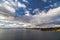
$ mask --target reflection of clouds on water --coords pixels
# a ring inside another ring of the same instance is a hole
[[[0,29],[1,33],[0,31],[0,39],[3,40],[16,40],[16,39],[20,40],[24,39],[23,40],[27,39],[26,40],[30,39],[28,40],[51,40],[49,39],[53,40],[57,40],[60,39],[60,33],[58,32],[52,32],[44,31],[44,32],[39,30],[35,30],[27,29]]]

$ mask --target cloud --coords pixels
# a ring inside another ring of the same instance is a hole
[[[26,0],[23,0],[23,2],[30,3]]]
[[[0,16],[0,28],[22,28],[28,26],[28,24],[22,22],[17,20],[17,21],[13,19],[12,20],[12,16],[11,18],[4,16]]]
[[[33,28],[34,25],[35,27],[44,27],[45,28],[45,27],[57,27],[55,25],[60,25],[60,7],[57,7],[57,8],[51,9],[49,11],[45,12],[44,10],[42,12],[38,10],[38,12],[35,12],[36,14],[35,15],[30,15],[29,11],[25,11],[27,13],[25,16],[22,16],[22,17],[17,17],[16,19],[21,21],[25,23],[28,23],[31,24],[30,26]],[[21,18],[19,19],[19,18]],[[28,16],[27,15],[28,15]],[[57,26],[58,27],[58,26]]]
[[[6,0],[8,1],[4,0],[4,2],[0,3],[0,9],[1,7],[12,13],[15,13],[16,12],[16,8],[26,8],[26,5],[22,3],[17,1],[17,2],[12,1],[14,0]]]
[[[35,9],[34,10],[33,13],[37,13],[35,15],[32,15],[30,14],[30,11],[27,10],[25,10],[25,15],[23,16],[14,17],[13,14],[16,15],[14,14],[16,9],[15,9],[16,8],[16,4],[13,1],[5,1],[4,3],[0,3],[0,14],[1,16],[0,16],[0,20],[4,22],[5,21],[6,22],[8,23],[9,20],[10,22],[14,21],[12,24],[9,24],[9,25],[6,24],[0,24],[6,26],[7,25],[7,26],[11,26],[12,25],[12,26],[16,26],[17,25],[19,26],[18,24],[20,24],[22,22],[22,24],[26,24],[26,25],[24,25],[24,27],[29,24],[31,24],[31,27],[33,27],[33,25],[36,26],[36,27],[39,26],[39,27],[48,27],[49,26],[49,27],[53,27],[54,26],[55,27],[55,26],[59,26],[60,25],[60,7],[58,7],[53,9],[51,9],[46,12],[44,10],[42,12],[39,10],[39,8]],[[18,2],[18,6],[19,8],[24,8],[25,9],[26,8],[26,5],[20,2]],[[54,4],[56,6],[56,4]],[[16,22],[15,24],[14,22]],[[18,24],[17,24],[18,21]],[[14,13],[12,14],[12,13]],[[47,7],[46,7],[47,8]],[[4,20],[4,21],[3,20]],[[7,21],[6,20],[7,20]],[[27,23],[27,24],[26,23]]]
[[[15,13],[15,9],[14,8],[7,5],[4,5],[4,8],[9,11],[13,13]]]
[[[37,8],[33,10],[33,13],[38,13],[39,12],[39,8]]]
[[[26,5],[19,2],[18,3],[18,7],[25,8],[26,8]]]
[[[27,24],[24,22],[23,21],[24,17],[23,19],[21,18],[20,20],[20,17],[15,18],[14,16],[16,11],[16,7],[18,6],[20,8],[26,8],[26,5],[22,3],[18,2],[16,3],[19,5],[16,5],[14,1],[10,0],[11,1],[7,0],[8,1],[4,0],[4,2],[1,2],[0,5],[0,28],[3,27],[1,28],[8,27],[6,28],[13,27],[24,27],[28,25],[28,22]],[[26,12],[28,16],[29,11],[25,11],[25,14]],[[17,20],[15,20],[16,18]],[[17,19],[17,18],[18,18],[19,19]]]
[[[58,6],[57,3],[53,3],[55,4],[51,4],[48,6],[53,7],[57,7]]]
[[[5,21],[7,20],[1,21],[0,19],[0,28],[15,28],[20,27],[20,29],[23,25],[18,24],[11,21]]]
[[[26,16],[30,16],[30,14],[31,16],[30,11],[26,10],[25,13]]]
[[[60,7],[57,8],[51,9],[47,12],[47,13],[43,11],[42,12],[38,12],[36,15],[32,16],[32,19],[30,21],[31,24],[36,25],[40,25],[45,26],[43,25],[55,24],[53,23],[58,24],[60,24],[57,22],[60,22],[60,17],[59,19],[60,15]]]
[[[14,16],[10,16],[9,14],[9,16],[5,15],[7,13],[3,12],[0,11],[0,28],[21,28],[25,27],[29,25],[28,23],[23,21],[24,20],[27,19],[27,16],[26,16],[22,18],[18,17],[17,21],[16,19],[15,21],[16,18]],[[24,19],[24,18],[25,18],[26,19]],[[26,20],[26,21],[27,21],[28,20]]]
[[[4,20],[0,19],[0,28],[24,28],[30,25],[31,24],[20,22],[14,21]]]
[[[6,17],[5,17],[1,15],[0,14],[0,19],[6,19]]]
[[[7,20],[13,20],[14,18],[14,16],[11,16],[12,14],[7,13],[0,11],[0,19]]]
[[[2,6],[1,3],[0,6]]]
[[[5,0],[1,3],[0,4],[0,14],[4,15],[6,18],[7,16],[9,21],[11,17],[12,18],[14,19],[14,16],[16,11],[16,7],[18,6],[19,8],[22,7],[20,8],[25,8],[27,7],[23,4],[17,1],[18,5],[17,6],[16,3],[12,0]],[[1,16],[1,18],[2,18],[2,17]],[[4,17],[3,16],[3,18],[4,18]]]
[[[9,1],[5,1],[1,3],[0,4],[0,8],[1,8],[5,9],[10,12],[13,13],[15,13],[15,8],[13,7],[15,4],[12,0],[11,2]],[[1,10],[3,9],[0,9]]]

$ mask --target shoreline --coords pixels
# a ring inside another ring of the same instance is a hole
[[[60,32],[60,27],[56,27],[54,28],[0,28],[1,29],[30,29],[35,30],[46,31],[51,31]]]

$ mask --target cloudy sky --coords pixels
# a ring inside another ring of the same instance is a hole
[[[22,26],[19,24],[27,24],[25,26],[29,24],[34,25],[37,27],[37,26],[42,27],[60,27],[60,0],[0,0],[0,26],[12,26],[10,25],[18,27],[16,26]]]

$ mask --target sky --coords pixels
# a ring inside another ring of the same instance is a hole
[[[20,24],[23,24],[23,27],[28,26],[26,25],[31,25],[32,28],[33,26],[33,25],[37,27],[60,27],[60,0],[0,0],[0,26],[6,26],[4,27],[9,26],[10,28],[12,24],[12,28],[14,26],[18,27],[16,26],[20,27],[18,26],[22,27]]]

